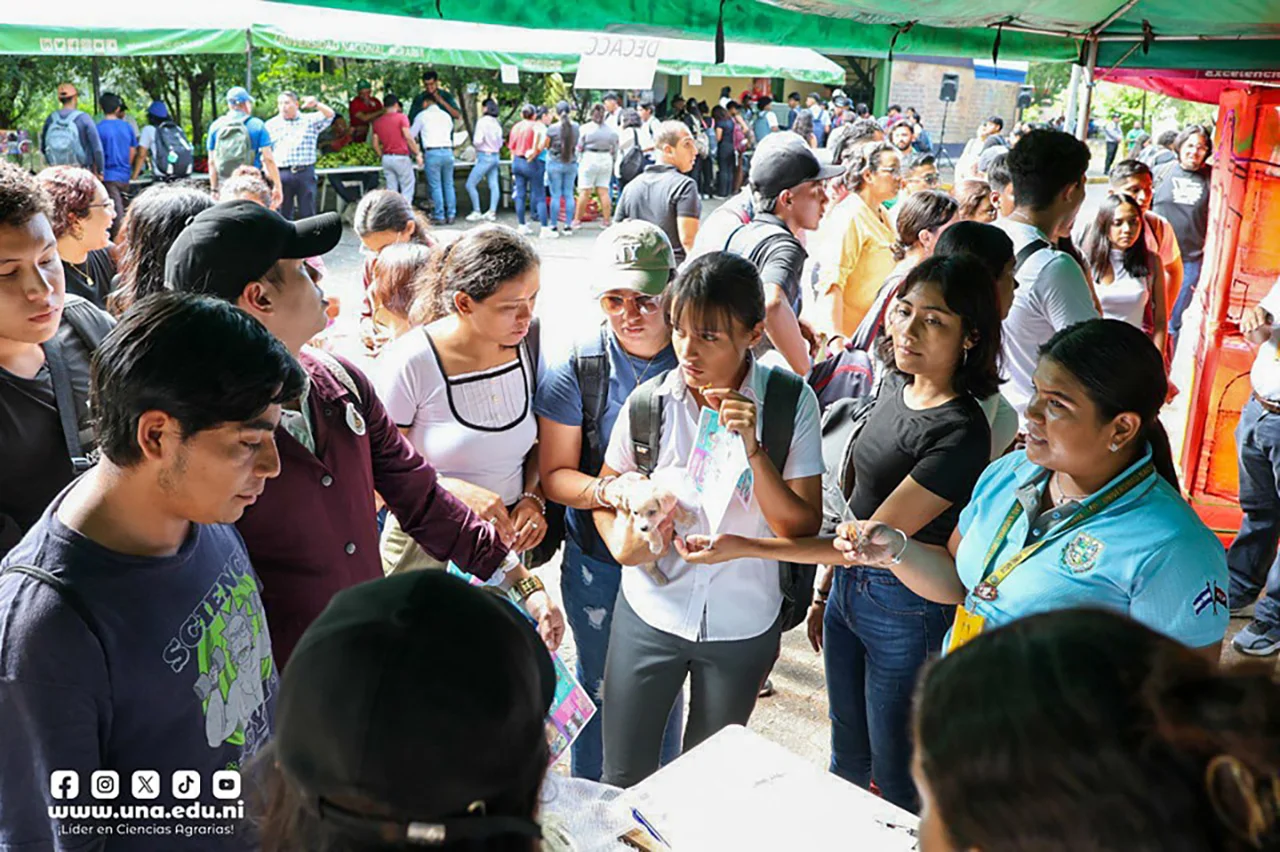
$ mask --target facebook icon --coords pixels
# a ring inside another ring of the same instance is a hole
[[[73,770],[59,770],[51,773],[50,790],[52,797],[56,799],[75,799],[79,793],[79,780],[78,773]]]

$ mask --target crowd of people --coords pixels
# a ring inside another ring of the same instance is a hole
[[[460,107],[431,71],[409,109],[361,81],[350,123],[382,152],[387,185],[360,198],[353,223],[365,253],[359,353],[326,346],[325,261],[343,234],[336,213],[315,214],[315,142],[335,111],[287,91],[270,122],[252,117],[250,93],[236,86],[209,134],[211,188],[161,182],[122,208],[100,163],[58,163],[35,175],[0,163],[0,728],[11,733],[0,778],[0,847],[66,848],[51,771],[241,771],[250,794],[250,818],[202,849],[397,848],[423,839],[457,849],[607,848],[595,808],[729,725],[749,722],[790,628],[802,627],[825,663],[833,773],[921,816],[922,849],[1249,849],[1280,843],[1278,688],[1267,676],[1217,668],[1230,613],[1265,592],[1235,647],[1255,656],[1280,651],[1279,539],[1271,363],[1280,335],[1280,302],[1264,301],[1241,329],[1262,347],[1241,429],[1241,534],[1228,553],[1183,499],[1159,412],[1171,395],[1167,360],[1198,279],[1207,228],[1209,130],[1189,126],[1174,140],[1176,158],[1153,169],[1137,158],[1113,164],[1110,197],[1083,223],[1088,147],[1057,130],[983,123],[948,193],[917,113],[893,107],[883,123],[844,97],[720,102],[673,101],[668,121],[608,93],[580,124],[570,103],[525,108],[504,139],[495,101],[481,104],[469,231],[443,236],[413,206],[414,161],[427,173],[436,225],[455,220],[452,126]],[[545,340],[536,313],[543,272],[525,202],[546,238],[571,232],[593,206],[602,218],[586,284],[601,313],[572,340]],[[707,409],[740,444],[744,482],[716,525],[677,493]],[[576,675],[599,709],[570,748],[572,781],[549,773],[544,718],[556,692],[552,656],[568,629],[576,647]],[[518,229],[496,224],[492,176],[503,144],[513,153]],[[72,86],[56,118],[92,157]],[[560,551],[561,607],[536,572]],[[101,156],[116,158],[131,138],[108,126]],[[108,848],[172,848],[153,835],[112,841]],[[724,203],[704,218],[712,163]],[[490,209],[481,212],[477,187],[489,179]],[[640,527],[655,499],[666,514]]]

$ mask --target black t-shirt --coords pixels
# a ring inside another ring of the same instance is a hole
[[[105,310],[107,297],[117,270],[107,249],[97,249],[89,252],[85,262],[78,264],[73,264],[63,261],[67,293],[87,300],[97,307]]]
[[[1203,256],[1208,224],[1211,168],[1206,166],[1195,172],[1188,172],[1176,161],[1157,169],[1153,198],[1154,211],[1169,220],[1174,230],[1182,256],[1186,261],[1200,261]]]
[[[774,284],[782,289],[788,302],[797,316],[801,314],[802,304],[801,277],[807,254],[803,246],[779,217],[769,213],[759,213],[753,222],[738,229],[729,241],[729,250],[750,260],[756,265],[763,285]]]
[[[686,252],[680,240],[677,219],[681,217],[699,219],[701,212],[701,202],[696,182],[690,177],[677,171],[673,165],[657,164],[648,167],[624,188],[618,203],[616,218],[620,221],[635,219],[649,222],[662,228],[671,242],[677,266],[685,260]]]
[[[22,378],[0,368],[0,557],[8,552],[36,521],[58,492],[70,482],[74,475],[62,430],[47,363],[32,379]],[[115,323],[109,316],[82,299],[68,295],[61,324],[56,336],[66,357],[76,408],[82,446],[86,453],[96,446],[88,406],[92,349],[72,325],[73,321],[101,339]]]
[[[908,475],[935,495],[951,501],[952,505],[913,536],[924,544],[944,545],[951,535],[979,477],[990,459],[990,428],[979,404],[967,395],[930,409],[918,411],[908,408],[903,399],[904,378],[889,375],[854,449],[855,488],[849,504],[858,519],[869,519]]]

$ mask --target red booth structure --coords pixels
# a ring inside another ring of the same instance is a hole
[[[1221,92],[1213,175],[1209,235],[1199,290],[1203,312],[1199,329],[1183,326],[1184,337],[1200,332],[1191,377],[1175,377],[1175,381],[1189,397],[1187,421],[1181,456],[1184,491],[1202,519],[1226,541],[1239,529],[1237,449],[1234,434],[1241,410],[1251,394],[1250,372],[1255,352],[1241,337],[1238,325],[1245,311],[1265,297],[1280,277],[1280,89],[1242,86]]]

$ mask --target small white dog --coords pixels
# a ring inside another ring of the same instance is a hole
[[[658,566],[656,558],[666,552],[671,542],[662,529],[668,520],[674,520],[675,528],[684,528],[696,520],[696,502],[691,507],[689,501],[681,497],[682,492],[687,491],[685,471],[681,468],[668,468],[654,472],[652,478],[637,480],[627,493],[627,508],[634,534],[647,542],[655,561],[641,567],[657,585],[666,585],[670,580]]]

